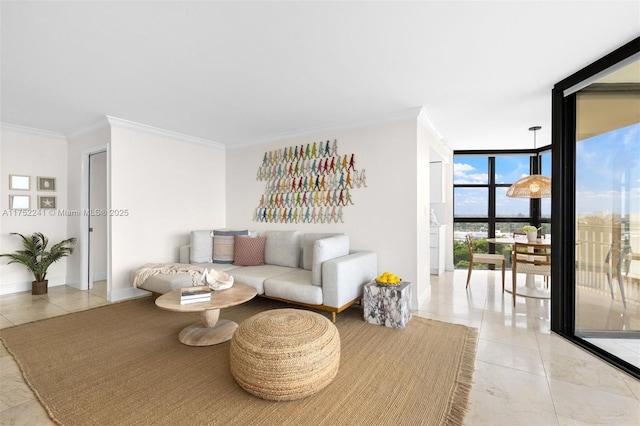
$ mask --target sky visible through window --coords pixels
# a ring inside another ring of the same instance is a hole
[[[584,214],[620,212],[622,204],[629,203],[629,214],[640,214],[640,122],[632,125],[577,142],[576,153],[576,198],[577,214]],[[488,184],[488,163],[487,156],[456,156],[454,163],[454,184]],[[455,215],[459,217],[487,217],[488,197],[486,188],[455,188]],[[496,157],[496,183],[510,184],[529,174],[529,155],[505,155]],[[515,217],[528,214],[528,204],[521,199],[506,197],[500,189],[496,201],[497,215]],[[620,185],[622,174],[626,169],[630,174],[630,190],[625,201],[621,200],[621,189]],[[542,153],[542,174],[551,177],[551,154]],[[550,217],[550,199],[543,199],[542,212],[545,217]]]
[[[601,214],[620,213],[624,205],[628,203],[630,215],[640,215],[640,122],[632,125],[595,136],[578,142],[576,146],[576,214]],[[629,190],[626,194],[621,187],[624,172],[629,174]]]
[[[454,184],[478,184],[487,185],[489,181],[488,172],[488,156],[456,156],[454,164]],[[463,217],[486,217],[488,213],[488,194],[486,188],[455,188],[455,215]],[[510,184],[525,176],[529,175],[529,155],[497,155],[496,160],[496,184]],[[527,200],[506,197],[506,188],[497,188],[496,201],[496,215],[506,217],[529,216],[529,204]],[[550,175],[550,155],[543,157],[543,174]]]

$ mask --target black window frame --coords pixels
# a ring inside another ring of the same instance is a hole
[[[553,161],[552,145],[548,145],[539,148],[531,149],[489,150],[454,150],[454,163],[457,156],[471,156],[486,157],[488,162],[488,169],[489,181],[485,184],[456,184],[454,179],[454,198],[456,188],[487,188],[488,194],[488,211],[486,217],[473,216],[473,217],[458,216],[455,211],[455,197],[454,201],[454,224],[459,223],[488,223],[487,238],[495,237],[496,225],[500,223],[521,223],[525,226],[529,224],[539,227],[546,223],[551,224],[553,218],[543,218],[541,214],[541,199],[530,199],[529,217],[512,217],[504,216],[496,217],[496,188],[510,187],[512,183],[497,184],[495,180],[495,160],[497,156],[520,155],[528,155],[530,159],[530,174],[539,174],[542,168],[542,161],[541,154],[549,152]],[[489,244],[489,253],[495,253],[495,245]]]
[[[554,85],[552,93],[552,238],[554,249],[552,253],[551,290],[551,330],[560,336],[578,345],[611,364],[640,380],[640,368],[575,335],[575,267],[575,228],[575,175],[576,141],[575,133],[576,123],[576,93],[565,96],[565,91],[578,85],[606,70],[640,53],[640,37],[638,37]]]

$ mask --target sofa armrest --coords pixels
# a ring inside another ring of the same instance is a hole
[[[179,263],[189,264],[190,262],[190,245],[184,245],[179,247]]]
[[[377,277],[377,253],[368,251],[359,251],[344,256],[326,261],[322,264],[322,279],[323,305],[336,308],[340,308],[349,302],[362,296],[363,286]]]
[[[322,266],[326,261],[348,255],[349,253],[349,237],[345,234],[340,234],[335,236],[319,239],[316,240],[313,244],[313,251],[311,271],[311,281],[313,285],[322,285]]]

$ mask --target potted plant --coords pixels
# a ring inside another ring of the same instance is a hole
[[[536,227],[531,225],[527,225],[522,227],[522,231],[526,232],[527,236],[527,240],[530,242],[535,242],[537,238],[537,234],[541,227],[539,228]]]
[[[76,244],[76,238],[72,238],[66,239],[54,245],[47,252],[48,239],[44,234],[38,232],[26,236],[19,233],[12,233],[9,235],[16,235],[22,238],[23,250],[19,250],[13,253],[5,254],[0,254],[0,257],[8,257],[11,259],[7,264],[18,263],[23,265],[34,275],[34,280],[32,283],[32,294],[46,294],[48,290],[48,281],[46,278],[47,271],[50,265],[73,253],[73,248],[69,246]]]

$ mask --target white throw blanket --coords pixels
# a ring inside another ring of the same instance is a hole
[[[199,277],[205,269],[205,268],[196,265],[175,263],[147,263],[134,272],[133,287],[138,287],[144,283],[148,277],[160,274],[189,274],[192,278],[192,284],[196,286],[200,285],[199,281]]]

